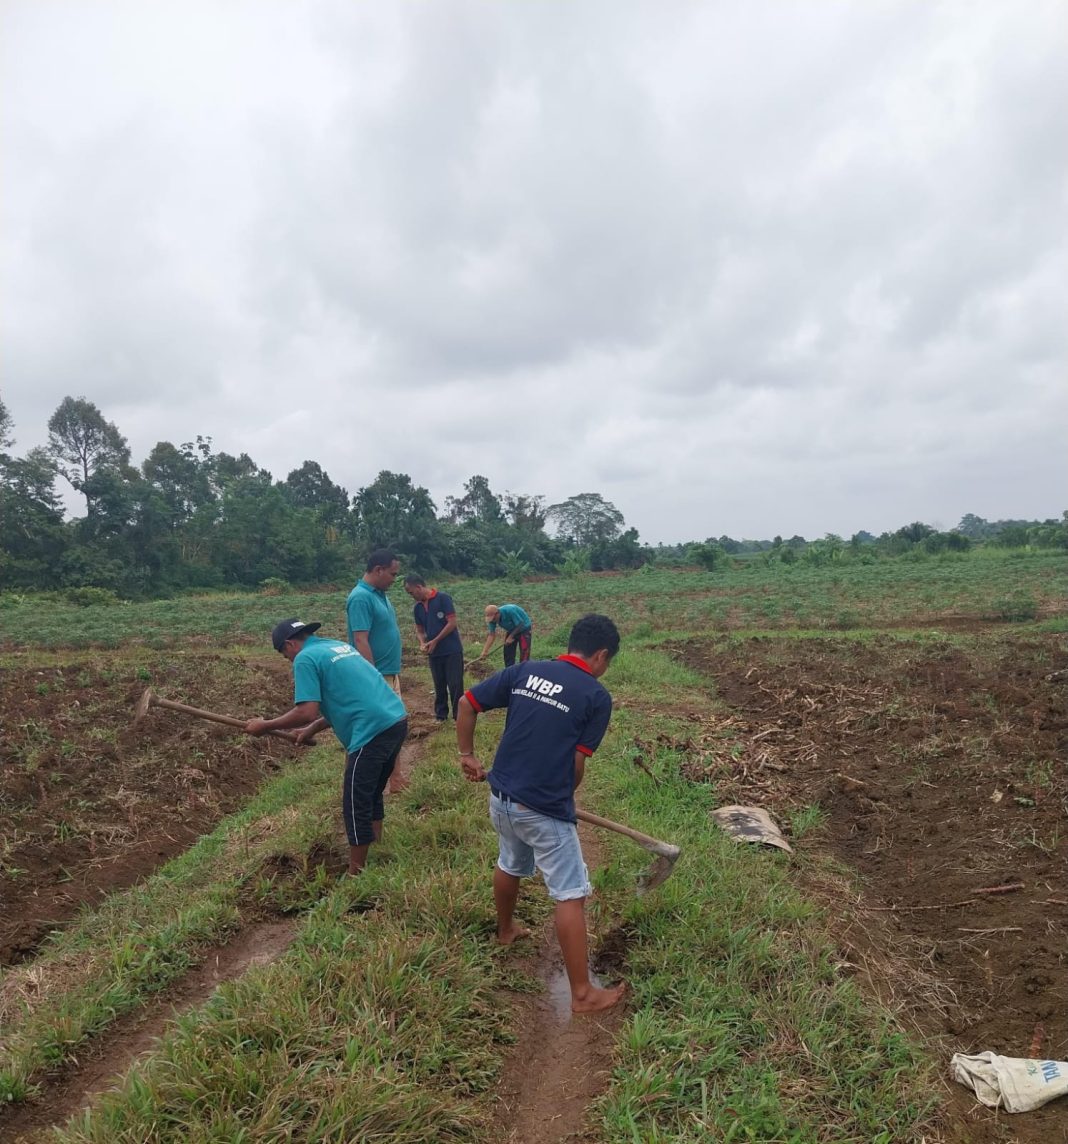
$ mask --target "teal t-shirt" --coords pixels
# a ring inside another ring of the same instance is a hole
[[[490,632],[495,632],[498,624],[508,633],[515,631],[524,631],[532,626],[532,622],[526,612],[519,605],[509,604],[499,605],[500,617],[498,621],[489,621],[487,626]]]
[[[401,667],[402,639],[394,607],[388,596],[379,589],[372,588],[361,578],[348,596],[346,608],[348,629],[347,633],[350,639],[354,631],[367,631],[375,667],[384,675],[399,674]]]
[[[348,753],[357,750],[383,731],[406,717],[406,710],[400,698],[375,667],[370,664],[348,643],[309,635],[293,662],[295,704],[314,701],[319,703],[321,713],[327,720]]]

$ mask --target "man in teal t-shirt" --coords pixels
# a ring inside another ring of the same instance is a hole
[[[532,637],[532,622],[529,616],[520,606],[513,604],[487,605],[484,609],[488,633],[482,650],[476,659],[483,659],[488,654],[499,631],[504,632],[503,655],[505,667],[515,664],[517,650],[520,663],[530,660]]]
[[[383,548],[370,553],[365,573],[348,595],[346,607],[349,640],[363,658],[374,665],[400,695],[399,675],[401,667],[402,641],[394,607],[387,593],[399,572],[400,565],[393,553]]]
[[[384,815],[383,792],[397,762],[408,729],[405,708],[400,698],[379,672],[348,643],[312,635],[322,625],[290,619],[277,624],[272,633],[273,646],[294,665],[294,708],[275,719],[249,719],[245,731],[255,737],[271,730],[299,728],[297,742],[310,742],[316,733],[330,725],[347,753],[343,787],[343,814],[350,847],[349,872],[354,875],[364,868],[370,843],[380,840]]]

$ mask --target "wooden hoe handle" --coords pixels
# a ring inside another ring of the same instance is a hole
[[[158,706],[222,724],[243,729],[246,725],[246,721],[238,718],[213,712],[159,697],[153,693],[150,702],[152,706]],[[294,736],[289,732],[282,730],[269,730],[266,734],[281,738],[291,743],[295,742]]]
[[[674,861],[682,851],[678,846],[654,838],[629,827],[581,809],[577,809],[576,814],[579,819],[593,825],[619,833],[642,845],[645,849]]]

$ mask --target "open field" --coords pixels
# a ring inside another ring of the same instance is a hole
[[[450,584],[470,648],[482,603],[516,600],[535,616],[535,655],[559,653],[570,621],[583,610],[604,610],[619,621],[626,647],[604,680],[618,701],[612,731],[589,769],[583,805],[685,847],[673,878],[643,899],[631,887],[647,856],[617,835],[586,837],[597,893],[593,916],[598,967],[631,983],[626,1012],[604,1026],[563,1022],[552,1004],[551,941],[504,953],[491,946],[493,835],[484,819],[484,791],[458,779],[451,731],[435,735],[426,711],[427,676],[409,646],[405,669],[413,715],[412,786],[390,802],[386,839],[360,880],[339,877],[343,841],[336,805],[341,753],[334,742],[303,752],[156,709],[134,730],[131,706],[147,685],[167,697],[238,715],[281,710],[289,701],[288,667],[266,644],[270,623],[292,613],[341,631],[343,592],[198,598],[85,609],[25,601],[0,610],[0,685],[3,689],[0,1037],[0,1140],[52,1138],[70,1141],[391,1140],[685,1140],[1043,1142],[1063,1136],[1064,1100],[1016,1119],[987,1112],[944,1078],[952,1051],[1068,1057],[1067,928],[1068,579],[1064,557],[1025,555],[828,568],[742,566],[717,574],[661,571],[516,584]],[[710,809],[735,802],[766,806],[794,842],[794,856],[733,845],[710,822]],[[540,1075],[595,1078],[555,1108],[528,1085]],[[536,887],[521,900],[524,921],[544,929],[549,907]],[[482,720],[479,748],[488,753],[501,724]]]

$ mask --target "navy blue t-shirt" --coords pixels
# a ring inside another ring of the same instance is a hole
[[[506,725],[488,778],[491,788],[538,812],[563,821],[575,822],[574,787],[574,752],[592,755],[603,739],[610,720],[612,704],[611,695],[590,672],[580,657],[562,656],[555,660],[534,661],[513,665],[469,689],[465,695],[477,711],[507,707]]]
[[[451,597],[445,593],[433,589],[433,595],[425,602],[416,603],[413,610],[414,624],[423,628],[428,641],[435,638],[445,626],[450,616],[455,614],[455,608]],[[431,658],[463,654],[462,644],[458,631],[454,630],[438,643],[431,654]]]

